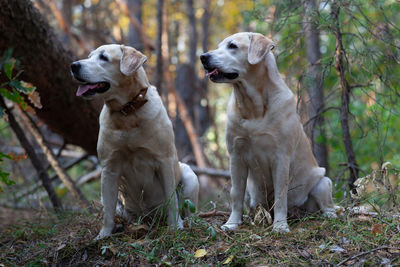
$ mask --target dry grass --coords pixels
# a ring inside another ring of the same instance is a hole
[[[355,265],[359,263],[375,266],[387,263],[400,266],[400,220],[386,216],[374,217],[370,216],[342,214],[339,219],[326,219],[318,216],[308,217],[302,220],[291,221],[291,234],[273,234],[270,227],[253,226],[248,220],[238,231],[226,233],[220,230],[220,225],[228,218],[221,216],[205,218],[194,217],[186,221],[186,229],[178,232],[170,231],[166,226],[150,229],[144,225],[128,225],[118,219],[119,232],[108,238],[100,241],[92,241],[100,227],[101,221],[100,216],[82,213],[64,213],[59,215],[51,214],[41,214],[33,220],[18,223],[1,230],[0,241],[0,265],[11,266],[38,266],[55,264],[59,266],[106,266],[169,265],[177,266],[189,265],[216,266],[225,265],[250,266],[261,265],[274,266],[278,265],[291,266],[330,265]],[[194,257],[198,249],[205,249],[206,255],[199,258]]]

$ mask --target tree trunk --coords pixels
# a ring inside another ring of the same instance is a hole
[[[348,182],[348,184],[351,190],[355,189],[354,183],[358,177],[358,172],[359,168],[357,164],[350,133],[349,122],[348,113],[349,115],[349,104],[351,89],[351,87],[346,78],[345,73],[345,68],[346,68],[344,60],[345,52],[342,41],[342,34],[340,29],[340,25],[339,18],[340,8],[339,4],[335,1],[333,1],[331,9],[331,16],[334,23],[333,30],[335,35],[336,41],[336,52],[335,56],[336,60],[335,64],[335,68],[340,81],[342,91],[341,92],[341,103],[340,116],[342,131],[342,137],[345,147],[348,163],[348,167],[350,171],[350,176]]]
[[[73,0],[63,0],[62,3],[62,12],[64,16],[65,21],[68,26],[71,27],[73,21],[72,18],[72,10]]]
[[[40,94],[43,108],[36,111],[38,116],[55,132],[63,136],[66,142],[80,146],[92,154],[96,154],[96,147],[98,131],[98,117],[99,111],[91,103],[75,96],[77,86],[71,78],[69,67],[74,58],[72,54],[64,49],[62,43],[58,40],[50,26],[33,6],[30,0],[2,0],[0,4],[0,51],[4,51],[10,47],[14,47],[13,55],[21,61],[23,72],[21,76],[22,80],[33,83]]]
[[[193,0],[187,0],[187,9],[189,24],[189,54],[188,58],[190,62],[178,65],[177,69],[177,73],[175,81],[175,87],[184,102],[186,107],[190,107],[189,114],[194,124],[197,133],[201,136],[206,130],[210,124],[209,117],[208,106],[202,106],[201,103],[202,98],[208,98],[203,87],[204,84],[199,82],[196,70],[197,54],[197,44],[198,36],[196,28],[196,21],[194,9]],[[176,134],[176,142],[179,155],[182,159],[186,157],[193,159],[193,152],[192,148],[189,144],[189,138],[180,118],[178,117],[175,124]]]
[[[130,46],[131,46],[142,52],[143,52],[144,46],[143,48],[143,43],[140,37],[140,34],[136,27],[132,24],[130,24],[129,27],[128,41]],[[141,25],[142,23],[142,1],[140,0],[127,0],[128,7],[130,14],[136,18]]]
[[[197,54],[196,56],[197,46],[197,36],[198,38],[196,26],[196,21],[193,3],[193,0],[187,0],[187,7],[189,23],[189,64],[192,68],[194,73],[196,73],[195,68],[197,60]],[[193,82],[197,83],[197,78],[198,77],[195,77],[196,80]]]
[[[160,95],[162,94],[163,70],[163,66],[162,45],[162,41],[163,23],[164,1],[165,0],[157,0],[157,25],[156,46],[156,65],[154,83]]]
[[[210,33],[209,30],[209,26],[210,16],[211,18],[210,10],[211,0],[203,0],[203,10],[204,10],[201,21],[202,23],[202,35],[203,33],[202,46],[203,52],[207,52],[208,50],[209,37]]]
[[[321,113],[324,107],[324,103],[323,86],[321,60],[319,37],[319,32],[317,28],[317,23],[315,17],[317,10],[315,0],[303,0],[304,12],[304,17],[303,26],[305,33],[306,48],[308,65],[308,72],[306,80],[306,85],[308,89],[310,99],[309,110],[309,117],[311,121],[310,126],[308,131],[312,144],[313,151],[319,165],[323,167],[328,171],[329,164],[328,163],[328,156],[326,144],[317,139],[321,139],[325,140],[324,119]]]

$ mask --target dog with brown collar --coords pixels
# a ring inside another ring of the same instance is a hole
[[[173,227],[179,229],[183,228],[183,222],[178,210],[178,201],[189,199],[197,206],[199,186],[197,177],[188,165],[179,162],[174,142],[173,127],[157,91],[149,82],[143,66],[147,58],[137,50],[128,46],[112,44],[101,46],[92,52],[87,59],[76,61],[71,64],[71,72],[73,76],[80,84],[76,95],[88,99],[99,97],[104,98],[104,105],[100,115],[100,128],[97,146],[98,157],[102,167],[101,178],[101,193],[104,210],[103,225],[96,239],[100,239],[110,235],[114,227],[114,218],[116,211],[129,220],[135,215],[140,216],[153,212],[163,205],[167,205],[168,224]],[[181,182],[183,189],[180,197],[177,196],[177,186]],[[123,204],[117,208],[117,202]]]

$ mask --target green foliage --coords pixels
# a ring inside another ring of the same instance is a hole
[[[29,106],[25,101],[21,93],[27,95],[33,93],[36,88],[33,86],[18,79],[22,72],[21,70],[17,71],[20,64],[18,60],[12,57],[13,48],[10,48],[4,52],[0,60],[0,76],[3,71],[5,75],[8,80],[5,82],[0,84],[0,97],[5,98],[19,105],[21,108],[25,109]],[[3,170],[0,166],[0,182],[8,186],[16,183],[9,178],[9,173],[3,171]],[[12,157],[0,152],[0,163],[5,158],[12,159]],[[3,118],[5,114],[2,107],[0,107],[0,118]],[[0,192],[4,190],[2,188],[0,185]]]
[[[37,88],[33,86],[18,79],[22,72],[21,70],[14,74],[15,70],[17,70],[20,64],[18,60],[12,57],[13,48],[9,48],[11,49],[6,50],[2,56],[0,60],[0,76],[2,69],[9,81],[0,84],[0,95],[19,105],[24,109],[27,109],[27,104],[24,99],[21,93],[26,94],[31,93]]]
[[[191,200],[187,199],[185,199],[184,204],[184,208],[190,211],[191,214],[194,214],[196,212],[196,208],[194,204]]]

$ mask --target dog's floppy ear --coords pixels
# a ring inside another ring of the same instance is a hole
[[[147,58],[147,57],[140,52],[133,48],[128,46],[121,45],[122,55],[120,62],[120,70],[123,74],[127,76],[131,75],[135,72],[146,62]]]
[[[267,53],[274,49],[275,45],[271,40],[266,37],[263,36],[258,34],[251,34],[250,37],[250,44],[248,50],[248,62],[252,65],[258,64],[264,58]]]

